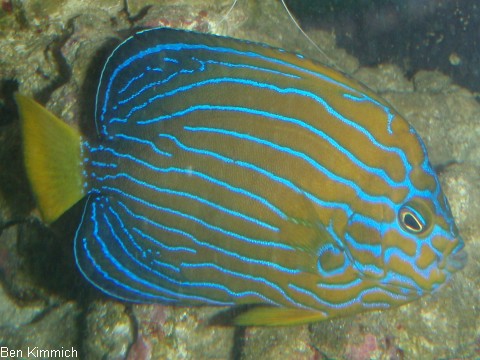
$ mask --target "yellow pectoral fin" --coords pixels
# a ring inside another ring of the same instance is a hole
[[[289,308],[265,307],[256,307],[245,312],[239,315],[234,318],[234,324],[240,326],[289,326],[303,324],[320,321],[327,319],[327,315],[325,313],[321,312],[299,309]]]
[[[23,149],[26,171],[40,211],[45,222],[50,223],[55,220],[84,196],[83,186],[84,182],[83,167],[81,155],[81,141],[80,134],[31,98],[17,93],[15,97],[19,110],[23,143]]]

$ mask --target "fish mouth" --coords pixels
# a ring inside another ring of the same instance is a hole
[[[449,255],[446,260],[446,270],[450,272],[451,273],[456,272],[463,269],[467,263],[468,259],[468,255],[466,251],[462,247],[457,251],[456,252]]]

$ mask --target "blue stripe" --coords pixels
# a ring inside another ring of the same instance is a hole
[[[116,100],[117,104],[125,104],[129,102],[139,95],[152,88],[157,88],[167,83],[179,75],[186,74],[190,74],[198,72],[202,72],[206,70],[208,64],[219,65],[229,69],[235,68],[255,70],[259,72],[267,73],[289,78],[300,79],[299,76],[286,73],[262,67],[238,63],[233,63],[211,60],[204,61],[191,56],[191,60],[196,61],[200,64],[199,68],[194,70],[186,69],[181,69],[167,76],[166,78],[148,83],[127,98]],[[131,84],[137,80],[142,79],[145,74],[145,71],[139,75],[134,77],[128,81],[127,85],[118,92],[118,94],[122,94]],[[147,70],[151,70],[151,68],[147,66]],[[162,69],[158,69],[161,73]]]
[[[176,272],[180,272],[179,268],[172,265],[172,264],[163,262],[156,259],[163,255],[157,250],[152,256],[153,251],[149,248],[141,247],[135,239],[130,232],[128,228],[126,228],[123,221],[117,212],[116,213],[110,205],[109,209],[110,213],[116,218],[117,222],[130,241],[137,249],[138,253],[142,254],[142,258],[148,261],[148,256],[150,256],[150,262],[156,264],[161,267],[167,268]],[[115,237],[119,242],[121,247],[124,252],[130,254],[131,252],[125,247],[123,242],[117,237]],[[184,251],[196,253],[196,251],[192,249],[186,248],[179,248],[179,247],[174,250],[177,251]],[[108,220],[105,214],[105,220],[107,224],[111,225]],[[173,249],[172,247],[163,246],[161,247]],[[137,261],[136,255],[134,258],[135,262]],[[112,232],[113,234],[113,227],[111,226]],[[152,258],[153,255],[156,258]],[[164,258],[167,256],[163,256]]]
[[[181,69],[181,70],[173,73],[169,75],[165,78],[161,80],[149,83],[132,95],[127,98],[123,99],[119,99],[115,101],[116,106],[130,103],[135,97],[139,96],[143,93],[149,89],[153,88],[157,88],[162,86],[168,83],[173,79],[179,75],[192,74],[199,71],[203,71],[205,69],[193,69],[195,70],[187,69]],[[140,109],[142,108],[137,108]]]
[[[150,299],[151,302],[160,301],[166,303],[173,303],[177,301],[173,298],[169,298],[165,296],[149,294],[138,290],[127,285],[113,277],[100,266],[95,260],[95,257],[91,253],[88,247],[87,238],[82,238],[82,248],[85,255],[88,260],[97,273],[101,274],[101,276],[109,282],[113,283],[117,287],[125,290],[133,294],[137,294],[139,299]],[[85,278],[90,279],[92,284],[93,284],[102,291],[113,297],[119,298],[127,301],[132,299],[121,295],[117,292],[113,292],[104,287],[101,287],[99,281],[94,281],[89,275],[84,272],[83,266],[79,263],[77,257],[77,266],[83,274]],[[79,239],[75,240],[79,242]]]
[[[172,135],[166,134],[159,134],[160,137],[171,139],[175,144],[183,150],[215,158],[225,163],[246,168],[265,176],[272,180],[293,190],[297,193],[305,196],[305,197],[321,206],[328,208],[340,208],[348,214],[350,214],[351,210],[349,204],[340,202],[329,202],[321,200],[310,193],[302,189],[290,181],[271,172],[247,162],[232,159],[212,151],[189,147],[180,142],[177,138]]]
[[[278,216],[283,219],[289,218],[284,212],[264,198],[249,191],[242,188],[236,187],[218,179],[198,171],[189,169],[183,169],[175,167],[168,167],[164,168],[155,166],[132,155],[120,153],[111,148],[101,145],[96,148],[90,147],[89,143],[84,143],[91,153],[102,151],[108,152],[119,158],[125,158],[142,165],[153,171],[161,173],[169,173],[171,172],[186,175],[190,177],[195,176],[208,181],[214,184],[233,192],[246,196],[256,202],[260,203],[268,208]]]
[[[229,209],[216,203],[210,201],[198,196],[186,192],[173,190],[168,188],[161,188],[138,179],[124,172],[113,175],[106,175],[102,177],[96,177],[101,183],[109,179],[116,180],[119,178],[125,178],[143,187],[151,189],[157,192],[176,196],[191,199],[237,218],[247,221],[274,232],[278,232],[279,228],[271,225],[260,220],[244,214],[234,210]],[[115,188],[120,192],[123,192],[117,187]]]
[[[181,286],[196,287],[209,287],[223,290],[236,297],[242,297],[250,295],[254,295],[272,304],[278,305],[260,293],[252,291],[240,292],[234,292],[221,284],[206,282],[182,282],[171,278],[140,261],[126,248],[122,240],[114,230],[115,226],[110,222],[104,213],[103,218],[107,226],[114,238],[128,258],[141,267],[170,283]],[[180,266],[187,268],[195,268],[210,267],[229,275],[246,279],[266,285],[280,293],[285,299],[293,305],[299,307],[304,307],[292,299],[277,285],[261,277],[256,277],[226,269],[214,264],[199,263],[194,264],[182,262]],[[117,269],[126,276],[144,285],[159,289],[168,293],[170,291],[161,287],[157,287],[156,285],[135,276],[132,278],[132,272],[118,263],[113,255],[112,257],[104,245],[103,253],[109,259],[117,265]],[[122,219],[110,205],[109,210],[115,217],[123,232],[130,240],[130,242],[135,243],[132,235],[124,225]],[[170,264],[155,260],[154,262],[159,264],[163,267],[170,267],[178,273],[179,269]],[[192,299],[195,297],[178,293],[178,297],[183,298]],[[125,205],[120,202],[118,204],[126,211],[133,214]],[[97,233],[96,237],[97,241],[102,242],[101,238]],[[140,231],[136,231],[142,235],[145,235]],[[200,242],[196,241],[197,245]],[[154,239],[150,237],[154,242]]]
[[[323,99],[317,95],[310,92],[294,88],[280,88],[274,85],[245,79],[224,77],[226,78],[217,78],[200,81],[176,88],[176,89],[153,96],[149,98],[148,102],[132,107],[128,114],[122,119],[113,118],[109,121],[125,121],[133,115],[136,111],[143,109],[156,100],[176,95],[181,92],[185,92],[197,87],[201,87],[205,85],[225,83],[235,83],[270,90],[279,93],[287,94],[291,93],[312,99],[321,105],[330,114],[339,120],[363,134],[375,146],[384,151],[393,153],[399,156],[408,172],[412,168],[407,159],[405,154],[398,148],[387,146],[381,143],[366,129],[355,122],[343,116]],[[358,166],[365,170],[375,174],[383,179],[390,179],[389,184],[397,184],[389,176],[384,169],[369,167],[362,162],[353,154],[349,152],[330,136],[308,124],[299,120],[259,110],[229,106],[213,106],[203,105],[206,110],[239,111],[252,114],[265,116],[296,124],[311,131],[325,140],[342,153]],[[147,124],[179,115],[182,111],[158,117],[150,120],[137,121],[138,124]],[[200,104],[187,109],[195,108],[195,110],[202,110]],[[403,181],[399,183],[404,185],[408,180],[407,174]],[[139,96],[139,92],[131,97]],[[169,82],[166,78],[165,82]]]
[[[280,152],[299,158],[311,165],[317,170],[335,182],[340,183],[354,190],[363,200],[377,205],[381,200],[389,206],[393,206],[396,204],[391,201],[389,197],[384,195],[377,195],[377,196],[366,193],[356,182],[342,177],[336,174],[327,168],[323,166],[306,154],[288,147],[279,145],[270,141],[247,134],[223,129],[207,127],[200,127],[184,126],[185,130],[193,132],[201,132],[214,133],[231,136],[239,139],[246,140],[269,147]]]
[[[107,218],[106,214],[104,214],[104,219],[111,233],[125,254],[135,263],[142,268],[152,273],[171,284],[181,287],[202,287],[215,289],[227,292],[230,295],[236,297],[242,297],[246,295],[257,294],[254,292],[247,291],[238,293],[234,292],[224,285],[216,283],[204,282],[193,282],[179,281],[167,276],[163,273],[156,270],[144,263],[140,261],[134,256],[131,253],[125,246],[122,240],[118,236],[115,231],[114,228]],[[209,302],[213,299],[189,295],[179,292],[173,291],[172,294],[176,294],[177,298],[192,299]],[[109,210],[117,219],[124,233],[132,242],[134,241],[131,234],[124,226],[122,221],[110,206]],[[160,287],[155,284],[137,277],[143,285],[144,285],[170,293],[170,290]],[[127,270],[126,273],[131,273],[124,267],[122,268]],[[124,272],[120,268],[119,271]]]
[[[243,57],[258,59],[265,61],[269,64],[274,64],[286,67],[285,73],[290,69],[302,73],[311,75],[321,80],[347,90],[355,94],[359,94],[358,90],[335,80],[324,74],[303,68],[277,58],[268,57],[252,51],[243,51],[222,47],[214,47],[201,44],[192,44],[174,43],[172,44],[162,44],[137,52],[132,56],[117,66],[109,76],[109,80],[105,92],[97,91],[96,108],[99,109],[100,94],[104,94],[104,100],[100,119],[95,119],[103,122],[107,109],[107,105],[109,101],[109,96],[114,80],[123,69],[127,68],[136,61],[150,55],[166,51],[176,51],[180,53],[186,50],[205,50],[222,54],[237,55]],[[108,64],[113,56],[115,56],[116,51],[130,41],[135,38],[132,36],[119,45],[110,56],[106,63]],[[102,71],[100,84],[104,83],[105,72],[106,66]],[[158,31],[158,29],[149,29],[139,33],[139,34],[151,31]],[[240,41],[235,43],[242,43]]]
[[[346,302],[341,303],[335,302],[330,302],[323,299],[318,296],[314,293],[308,290],[293,284],[288,284],[288,287],[305,295],[311,298],[317,303],[329,308],[341,309],[350,307],[354,304],[359,302],[359,298],[358,296]]]
[[[118,164],[112,163],[108,163],[97,161],[92,161],[89,163],[93,166],[99,167],[102,168],[117,168],[118,166]]]
[[[118,271],[130,279],[149,288],[175,296],[179,298],[211,302],[211,299],[197,296],[188,295],[184,293],[179,293],[158,285],[142,278],[136,273],[119,263],[116,257],[111,254],[101,238],[97,234],[96,238],[97,242],[102,244],[103,254],[109,260],[116,265]],[[147,270],[147,273],[152,273],[169,283],[177,286],[194,287],[216,287],[218,284],[199,283],[181,282],[171,278],[140,261],[127,249],[112,225],[109,220],[106,213],[104,213],[103,218],[104,222],[107,226],[112,237],[109,236],[110,239],[115,239],[120,248],[126,256],[124,257],[129,259],[141,268]],[[126,236],[133,242],[132,236],[130,233],[125,227],[121,219],[117,217],[121,228]],[[109,207],[110,212],[115,216],[115,213],[111,207]]]
[[[412,299],[404,295],[400,295],[389,291],[383,288],[379,287],[375,287],[367,289],[362,291],[362,303],[365,308],[370,308],[374,309],[379,308],[390,308],[393,306],[387,302],[368,302],[365,300],[363,298],[368,295],[374,293],[376,294],[381,293],[388,296],[396,302],[406,302]]]
[[[248,52],[244,52],[227,48],[215,47],[211,47],[203,45],[189,45],[181,44],[162,44],[137,53],[116,68],[110,77],[108,85],[105,94],[105,99],[101,119],[102,123],[104,120],[104,115],[107,111],[108,95],[113,82],[117,75],[123,68],[127,67],[135,61],[153,53],[165,50],[189,50],[204,49],[212,51],[218,51],[222,53],[233,53],[239,55],[252,57],[261,59],[271,63],[278,63],[301,72],[310,74],[325,81],[346,89],[361,97],[365,97],[366,95],[353,88],[342,83],[334,80],[325,75],[299,67],[277,59],[263,56],[256,53]],[[172,95],[180,89],[189,89],[195,86],[202,86],[203,84],[216,83],[223,81],[236,82],[247,84],[259,87],[266,87],[281,93],[284,92],[291,92],[314,99],[322,105],[331,114],[348,125],[353,127],[368,137],[371,142],[376,146],[385,151],[393,152],[400,156],[404,165],[407,169],[411,168],[403,152],[385,146],[377,141],[369,131],[352,121],[344,117],[330,106],[325,100],[309,92],[291,88],[285,89],[281,89],[270,84],[264,84],[243,79],[224,78],[226,79],[213,79],[201,82],[197,82],[186,87],[181,87],[174,92],[170,92],[153,97],[148,101],[151,102],[157,98],[162,97],[168,94]],[[373,99],[369,98],[373,104],[379,103]],[[351,94],[352,100],[355,98]],[[388,121],[392,121],[391,116]]]
[[[145,72],[143,72],[136,76],[134,76],[125,84],[123,88],[121,88],[118,92],[118,94],[120,94],[126,91],[130,85],[134,83],[136,81],[143,78],[145,76]]]
[[[165,151],[161,150],[156,146],[154,142],[148,140],[142,139],[132,136],[126,135],[122,133],[119,134],[115,134],[114,137],[129,141],[133,141],[133,142],[142,144],[147,145],[157,154],[162,155],[160,156],[170,157],[173,155]],[[110,138],[111,141],[114,138]]]
[[[175,299],[157,295],[147,294],[140,291],[127,285],[113,277],[106,271],[96,262],[95,258],[91,253],[88,246],[87,238],[81,238],[81,244],[82,254],[84,254],[97,273],[101,274],[106,280],[111,282],[119,288],[127,290],[127,291],[138,295],[142,298],[151,298],[152,301],[159,300],[171,303]],[[105,243],[101,239],[98,234],[97,207],[97,203],[93,202],[91,204],[91,216],[89,220],[85,218],[85,213],[83,214],[81,224],[85,221],[90,221],[94,226],[93,234],[97,244],[101,247],[103,254],[108,253]],[[78,267],[86,278],[91,278],[88,274],[84,272],[84,267],[79,262],[79,254],[77,251],[77,246],[75,246],[76,251],[75,255]],[[102,287],[101,290],[115,297],[119,297],[119,293],[114,293]],[[115,267],[122,267],[116,259],[112,258],[112,262]],[[78,243],[79,239],[79,232],[82,226],[78,226],[75,242]],[[92,281],[97,286],[99,286],[98,282]],[[87,204],[85,210],[88,208],[89,204]],[[111,258],[107,256],[106,258]],[[174,294],[175,298],[176,294]]]
[[[393,134],[393,131],[391,127],[393,121],[395,117],[395,116],[394,112],[393,114],[390,107],[383,104],[371,98],[365,94],[357,95],[347,94],[343,94],[343,97],[352,101],[357,102],[365,102],[363,101],[369,102],[377,106],[383,110],[387,116],[387,130],[389,134]]]
[[[387,182],[390,186],[395,187],[399,185],[411,186],[407,175],[402,182],[396,182],[390,178],[384,169],[380,168],[374,168],[366,165],[353,154],[345,149],[334,139],[322,131],[298,119],[289,117],[266,111],[237,106],[198,104],[173,113],[156,117],[151,119],[141,120],[135,122],[139,125],[147,125],[183,116],[196,111],[224,111],[239,112],[269,118],[296,125],[313,133],[330,144],[337,150],[344,155],[351,161],[365,171],[376,175]],[[371,134],[366,130],[353,122],[350,125],[366,135],[373,144],[381,149],[381,150],[394,153],[400,157],[405,164],[407,162],[406,155],[400,150],[396,148],[387,147],[375,140]],[[342,121],[347,123],[347,119],[343,117]],[[120,121],[116,118],[112,118],[112,121]],[[128,113],[126,119],[132,115]],[[129,111],[132,113],[136,107]],[[208,80],[211,82],[216,80]],[[119,120],[125,121],[123,118]],[[154,98],[161,96],[159,95]],[[333,108],[331,111],[334,112]]]
[[[143,232],[143,231],[136,227],[132,227],[132,230],[155,245],[164,249],[171,252],[188,252],[194,254],[198,253],[195,249],[181,246],[171,246],[167,245],[163,242],[158,240]],[[126,208],[124,204],[120,202],[119,201],[119,205],[121,205],[126,211]],[[179,255],[175,255],[173,256],[177,256]]]
[[[151,262],[158,266],[162,268],[162,267],[168,270],[175,271],[173,272],[179,273],[181,272],[180,268],[177,267],[171,264],[159,261],[160,260],[154,260]]]
[[[306,309],[313,310],[313,308],[306,306],[295,301],[289,296],[285,292],[283,289],[276,284],[269,281],[262,277],[249,275],[247,274],[234,271],[227,269],[212,263],[197,263],[193,264],[189,263],[182,263],[182,267],[196,269],[208,268],[217,270],[222,273],[229,275],[245,280],[252,281],[259,284],[265,285],[277,291],[286,300],[295,307],[298,307]],[[261,298],[272,304],[279,305],[274,303],[271,299],[263,295],[258,294]]]
[[[301,79],[301,76],[291,74],[281,71],[274,70],[269,68],[250,65],[243,63],[234,63],[222,61],[209,60],[205,60],[195,59],[204,64],[209,64],[220,65],[229,68],[237,68],[255,70],[260,72],[267,73],[289,78],[296,79]]]
[[[125,86],[118,91],[118,94],[121,94],[125,92],[132,84],[138,80],[142,79],[146,74],[146,72],[143,72],[138,75],[133,77],[129,80]],[[147,71],[159,72],[163,72],[163,69],[159,68],[153,68],[149,66],[145,66]],[[178,63],[177,59],[166,58],[161,59],[165,62]]]
[[[300,273],[299,269],[292,268],[287,268],[273,262],[253,258],[240,255],[240,254],[221,248],[210,243],[199,240],[194,236],[192,234],[182,230],[161,224],[143,216],[136,214],[132,211],[124,204],[122,202],[118,202],[130,216],[143,222],[151,225],[159,229],[181,235],[191,240],[194,244],[220,253],[227,256],[244,262],[248,265],[258,265],[285,273],[294,274]]]
[[[382,244],[380,243],[361,243],[359,242],[347,232],[346,231],[344,238],[345,243],[349,244],[350,247],[355,249],[358,251],[362,251],[370,253],[373,257],[377,258],[381,258],[382,256]],[[381,238],[379,233],[379,239]]]
[[[363,297],[369,293],[378,291],[382,293],[386,294],[390,297],[396,300],[400,300],[406,302],[408,299],[408,297],[391,292],[386,289],[379,288],[375,287],[363,290],[358,293],[356,297],[348,301],[339,303],[326,301],[326,300],[321,298],[314,293],[308,290],[298,286],[289,283],[289,287],[314,299],[318,303],[330,308],[340,309],[347,308],[351,306],[356,303],[361,303],[362,305],[366,305],[363,301]],[[387,304],[387,307],[390,307],[391,305],[387,303],[380,303],[383,304]]]
[[[412,279],[409,277],[392,271],[388,271],[380,281],[379,283],[386,287],[391,288],[392,286],[405,293],[405,295],[409,295],[409,291],[414,293],[419,296],[423,295],[425,291]]]
[[[206,228],[241,241],[249,244],[285,250],[294,250],[294,247],[280,243],[272,241],[249,238],[240,234],[222,228],[211,224],[201,219],[189,214],[169,208],[157,205],[135,196],[113,187],[107,186],[102,186],[101,190],[106,190],[106,193],[113,192],[142,204],[153,210],[166,212],[167,213],[178,216],[182,218],[190,220],[205,227]]]
[[[332,269],[328,271],[323,268],[321,261],[317,261],[317,269],[319,274],[322,279],[326,279],[334,277],[342,274],[352,265],[349,258],[345,257],[344,263],[339,267]],[[343,253],[343,250],[334,245],[329,242],[321,247],[317,252],[317,257],[320,259],[322,255],[326,252],[330,252],[335,255]]]
[[[121,264],[109,251],[107,246],[98,232],[98,222],[96,216],[96,212],[95,203],[91,204],[94,208],[92,213],[95,218],[90,219],[95,222],[95,243],[101,246],[102,252],[102,257],[109,260],[116,267],[119,272],[128,278],[150,289],[168,294],[180,299],[185,299],[199,301],[203,303],[214,304],[233,305],[233,302],[221,302],[200,296],[189,295],[170,290],[150,282],[142,278]],[[241,292],[237,293],[232,291],[225,286],[217,283],[199,282],[182,282],[171,278],[162,273],[155,270],[141,262],[128,251],[119,237],[104,212],[103,219],[110,233],[120,246],[127,258],[130,258],[134,263],[168,282],[177,286],[183,287],[210,288],[226,292],[233,297],[240,297],[252,295],[257,295],[253,292]],[[138,291],[125,284],[114,279],[107,275],[109,279],[113,281],[118,287],[141,294],[144,297],[162,298],[163,297]],[[98,265],[95,261],[95,256],[92,256],[88,248],[87,244],[84,244],[84,248],[88,254],[91,262]],[[121,226],[126,236],[131,237],[131,235],[126,228]],[[99,267],[95,268],[103,274],[106,273]]]
[[[321,282],[316,284],[316,286],[322,289],[335,290],[348,290],[352,288],[353,287],[357,286],[363,282],[363,278],[356,278],[350,282],[346,283],[327,283]]]
[[[432,276],[432,272],[438,271],[438,261],[433,261],[427,268],[423,269],[417,266],[415,260],[418,259],[418,255],[411,257],[406,254],[398,248],[390,248],[385,251],[384,258],[385,263],[390,262],[392,257],[396,256],[403,261],[409,264],[416,274],[426,280],[430,279]],[[438,259],[442,259],[444,255],[442,254]],[[431,250],[434,247],[429,246]],[[418,285],[415,286],[418,287]]]

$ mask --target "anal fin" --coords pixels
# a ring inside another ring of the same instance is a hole
[[[310,323],[325,320],[328,314],[318,311],[291,308],[269,307],[260,306],[247,310],[234,318],[234,324],[240,326],[289,326]]]

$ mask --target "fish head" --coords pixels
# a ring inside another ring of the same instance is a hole
[[[409,169],[409,194],[397,203],[384,206],[379,217],[375,220],[353,211],[349,217],[343,241],[347,256],[363,280],[371,282],[377,291],[381,292],[397,304],[409,301],[435,291],[450,279],[452,274],[464,267],[467,260],[464,243],[455,224],[448,201],[441,189],[439,179],[427,161],[422,167]]]

